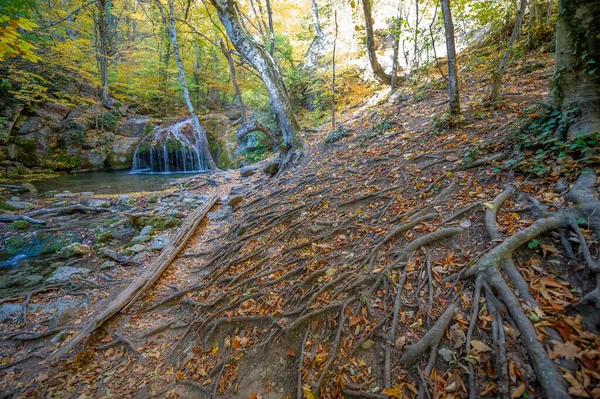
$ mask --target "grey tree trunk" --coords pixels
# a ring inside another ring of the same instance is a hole
[[[184,99],[192,120],[193,125],[198,135],[199,144],[205,162],[210,169],[215,169],[217,168],[211,154],[209,145],[205,130],[200,124],[190,97],[183,65],[180,56],[177,41],[173,0],[168,0],[169,10],[168,20],[162,7],[158,1],[156,3],[160,11],[164,23],[167,27],[173,49],[173,55],[178,67],[180,80],[182,86]]]
[[[577,1],[559,0],[556,33],[555,71],[553,89],[549,97],[549,102],[553,109],[561,111],[563,115],[568,114],[575,119],[568,128],[568,137],[573,138],[581,135],[600,132],[600,69],[598,65],[600,61],[600,16],[600,0],[581,0]]]
[[[499,91],[506,63],[512,51],[512,48],[519,34],[520,29],[522,22],[523,17],[527,3],[527,0],[521,0],[519,10],[516,19],[514,28],[506,48],[504,52],[500,63],[497,71],[494,75],[492,79],[491,96],[491,101],[496,103],[499,99]]]
[[[239,21],[239,16],[234,5],[234,0],[211,0],[226,31],[232,43],[237,50],[258,72],[269,93],[271,109],[275,115],[286,147],[298,153],[302,150],[304,143],[299,133],[300,129],[287,94],[282,77],[272,57],[251,38],[244,33]]]
[[[320,24],[318,9],[318,6],[316,0],[311,0],[313,17],[313,22],[316,34],[319,36],[321,36],[323,32],[322,31]]]
[[[395,90],[397,82],[398,58],[400,40],[401,32],[401,2],[399,1],[398,5],[398,9],[397,16],[393,24],[394,33],[393,56],[393,60],[391,76],[391,93]]]
[[[444,21],[446,41],[448,66],[448,79],[449,101],[449,110],[451,115],[455,115],[460,113],[460,104],[457,71],[457,61],[455,49],[454,27],[451,14],[449,0],[441,0],[441,7]]]
[[[108,80],[108,22],[107,18],[108,10],[110,6],[110,2],[106,0],[99,0],[95,3],[98,9],[98,15],[96,23],[97,24],[98,40],[98,47],[97,51],[98,55],[98,64],[100,72],[101,87],[100,88],[100,97],[105,107],[110,108],[112,107],[112,102],[110,99],[110,92]]]
[[[219,40],[219,44],[224,55],[227,61],[234,91],[240,112],[241,117],[243,124],[247,123],[247,119],[243,102],[239,88],[237,78],[235,67],[230,51],[226,47],[222,40]]]
[[[331,120],[331,125],[332,129],[335,129],[335,76],[336,78],[335,65],[336,45],[338,33],[337,8],[334,12],[334,39],[333,43],[332,66],[332,97]]]
[[[269,52],[272,57],[274,55],[275,43],[274,31],[272,15],[272,11],[270,3],[270,0],[265,0],[266,7],[267,9],[267,13],[269,32],[269,41],[270,39]]]
[[[370,0],[361,0],[363,5],[363,10],[365,23],[367,52],[372,69],[376,78],[386,85],[391,85],[392,78],[391,75],[387,74],[378,61],[375,49],[375,45],[373,29],[373,24]]]

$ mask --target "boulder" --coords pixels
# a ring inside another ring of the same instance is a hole
[[[167,245],[170,243],[170,239],[168,236],[162,235],[155,238],[151,245],[151,249],[154,250],[161,250]]]
[[[268,176],[273,176],[278,172],[279,168],[279,159],[277,158],[267,164],[263,169],[263,172]]]
[[[63,248],[59,251],[59,255],[65,257],[77,257],[87,255],[90,251],[90,246],[77,242],[75,242]]]
[[[130,251],[134,253],[138,253],[144,251],[146,251],[146,247],[144,245],[138,244],[136,244],[129,248]]]
[[[81,151],[79,158],[81,162],[81,167],[88,169],[99,169],[103,167],[106,159],[106,155],[103,151],[99,150],[90,150],[86,151]]]
[[[259,168],[259,166],[255,165],[251,165],[253,166],[247,166],[240,168],[240,176],[243,177],[248,177],[255,174],[256,172]]]
[[[122,195],[118,197],[117,204],[119,206],[128,206],[132,203],[135,202],[132,198],[126,195]]]
[[[207,218],[211,221],[220,221],[225,219],[229,217],[232,213],[232,207],[228,206],[224,207],[224,208],[207,214]]]
[[[118,264],[115,262],[110,260],[106,260],[108,261],[103,262],[100,267],[101,270],[107,270],[112,268],[116,266]]]
[[[37,191],[36,187],[31,183],[25,182],[27,183],[22,183],[20,187],[20,190],[25,192],[36,193]]]
[[[116,140],[111,149],[109,160],[110,167],[115,170],[131,169],[133,160],[133,154],[137,145],[140,140],[140,137],[133,137],[117,136]]]
[[[87,202],[88,206],[98,208],[106,208],[109,206],[109,202],[107,200],[97,199],[89,199],[85,202]]]
[[[240,203],[244,200],[244,197],[241,195],[236,195],[229,198],[228,204],[229,206],[234,207]]]
[[[22,201],[6,201],[5,204],[15,209],[20,210],[26,209],[31,207],[34,205],[33,204],[28,202]]]
[[[24,123],[21,125],[17,131],[17,134],[23,135],[39,131],[40,130],[45,127],[44,121],[43,117],[35,116],[26,119]]]
[[[34,109],[34,113],[39,116],[45,119],[48,119],[56,123],[60,123],[70,112],[70,108],[67,106],[58,103],[46,102],[41,107]]]
[[[127,119],[122,124],[118,132],[119,135],[127,137],[144,137],[146,134],[146,129],[149,121],[149,117],[138,115],[127,115]]]
[[[47,282],[52,283],[56,283],[69,281],[70,277],[74,274],[85,274],[90,273],[88,269],[72,267],[73,266],[62,266],[55,270],[52,274],[47,280]]]

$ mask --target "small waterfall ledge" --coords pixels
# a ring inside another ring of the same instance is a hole
[[[140,141],[134,152],[133,160],[132,173],[188,173],[208,171],[210,169],[207,157],[210,153],[210,149],[201,147],[200,133],[206,135],[206,131],[198,132],[193,128],[193,121],[189,118],[166,127],[156,127],[152,133]]]

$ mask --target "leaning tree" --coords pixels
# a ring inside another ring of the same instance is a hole
[[[548,103],[553,110],[558,110],[565,116],[572,118],[567,133],[571,138],[586,134],[600,133],[600,70],[598,66],[600,59],[600,0],[560,0],[558,4],[558,17],[556,29],[555,74],[553,84],[553,89],[548,99]]]
[[[294,114],[282,76],[272,57],[266,49],[260,45],[247,34],[242,25],[235,0],[211,0],[211,4],[215,7],[219,18],[232,44],[245,60],[257,70],[269,94],[271,109],[275,115],[283,140],[284,155],[281,161],[281,165],[285,165],[294,157],[299,157],[302,153],[303,141],[300,135],[300,128]],[[268,129],[255,122],[242,126],[237,138],[242,138],[249,133],[258,130],[268,133]]]

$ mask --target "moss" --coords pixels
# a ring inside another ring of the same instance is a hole
[[[5,251],[10,255],[14,255],[18,253],[20,249],[30,244],[30,241],[26,239],[20,235],[16,235],[6,240],[5,247]]]
[[[13,222],[12,222],[10,227],[13,229],[18,230],[25,230],[29,228],[30,226],[30,224],[26,221],[22,220],[18,220]]]
[[[62,248],[68,245],[73,242],[75,236],[69,235],[61,235],[63,236],[58,236],[53,239],[47,241],[42,247],[40,251],[40,255],[58,253]]]
[[[180,221],[176,218],[170,217],[142,217],[144,218],[139,218],[135,220],[134,227],[140,229],[147,225],[151,225],[155,230],[160,231],[167,230],[178,226]]]

